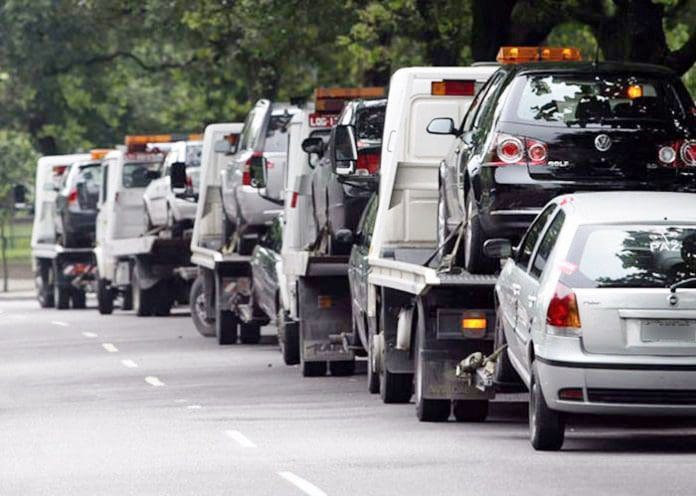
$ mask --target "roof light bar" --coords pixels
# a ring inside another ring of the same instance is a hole
[[[496,59],[499,63],[504,64],[546,61],[550,62],[571,61],[582,61],[582,56],[580,50],[573,47],[501,47],[499,51]]]

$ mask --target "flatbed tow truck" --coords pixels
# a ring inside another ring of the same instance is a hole
[[[380,393],[385,403],[406,403],[415,394],[416,412],[420,421],[445,421],[453,414],[458,421],[483,421],[487,414],[489,400],[494,397],[492,371],[496,355],[493,349],[495,276],[472,275],[438,262],[447,258],[441,256],[437,243],[438,165],[452,137],[427,134],[426,127],[434,117],[449,117],[460,123],[478,87],[486,81],[496,67],[406,68],[396,72],[391,79],[383,141],[378,211],[368,258],[369,265],[367,310],[369,337],[369,365],[373,374],[378,374]]]
[[[42,308],[68,309],[71,303],[74,309],[86,308],[86,293],[93,291],[95,263],[92,248],[69,248],[60,243],[56,234],[54,219],[56,192],[61,178],[73,163],[91,160],[93,154],[72,154],[66,155],[41,157],[38,161],[36,174],[35,213],[31,240],[32,262],[38,302]]]
[[[234,154],[243,125],[239,123],[220,123],[207,126],[204,133],[200,179],[199,198],[191,243],[191,263],[197,267],[197,275],[191,290],[190,302],[192,318],[197,329],[203,336],[215,336],[219,344],[235,344],[239,339],[242,343],[254,344],[260,341],[260,327],[268,322],[268,317],[254,305],[251,296],[251,273],[250,256],[236,254],[227,246],[223,244],[223,216],[220,179],[222,169]]]
[[[149,181],[158,176],[163,156],[156,151],[147,152],[148,145],[194,139],[199,136],[182,135],[126,136],[126,144],[107,154],[102,163],[102,186],[100,194],[96,237],[97,241],[94,251],[98,269],[97,284],[98,310],[103,314],[113,313],[115,299],[121,296],[121,309],[126,310],[135,309],[137,316],[168,315],[175,303],[187,303],[190,286],[196,272],[190,261],[190,238],[186,236],[174,237],[165,229],[147,230],[145,211],[142,195]]]

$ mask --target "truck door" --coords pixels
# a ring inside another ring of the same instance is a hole
[[[107,240],[107,214],[109,207],[109,200],[108,195],[110,191],[110,185],[111,179],[109,176],[109,171],[114,161],[113,159],[109,160],[105,160],[101,165],[101,176],[102,180],[101,185],[98,202],[98,210],[96,224],[96,244],[99,246],[104,247]]]

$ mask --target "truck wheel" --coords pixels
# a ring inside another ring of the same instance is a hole
[[[169,290],[169,285],[164,282],[166,281],[160,281],[151,288],[153,301],[153,314],[156,316],[169,316],[173,305],[173,302]]]
[[[54,306],[53,290],[52,285],[52,270],[51,266],[40,259],[38,259],[38,268],[35,277],[35,285],[37,293],[37,299],[41,308],[53,308]]]
[[[71,291],[71,287],[62,287],[57,284],[54,284],[54,294],[55,308],[62,310],[69,308]]]
[[[113,313],[113,294],[112,290],[108,286],[106,280],[102,279],[98,279],[97,288],[97,293],[98,309],[101,315],[105,315]]]
[[[237,342],[238,334],[238,320],[235,314],[229,311],[218,311],[215,325],[217,341],[219,345],[225,345],[234,344]]]
[[[240,342],[243,344],[258,344],[261,336],[260,328],[261,327],[257,324],[240,323]]]
[[[466,224],[463,242],[464,246],[464,265],[466,270],[473,274],[493,274],[496,270],[495,261],[485,256],[483,252],[483,245],[485,241],[485,236],[481,227],[479,217],[474,213],[473,192],[469,191],[466,200]]]
[[[489,400],[457,400],[453,402],[453,412],[456,422],[483,422],[487,418],[489,407]]]
[[[295,365],[300,363],[299,334],[299,326],[297,322],[289,321],[281,307],[278,312],[276,323],[278,330],[278,339],[285,365]]]
[[[72,309],[86,309],[86,295],[84,290],[73,287],[71,296],[72,302]]]
[[[134,307],[137,316],[141,317],[150,316],[154,314],[156,310],[158,293],[158,284],[146,289],[141,288],[137,267],[133,267],[130,286],[132,294]]]
[[[560,450],[564,442],[565,420],[564,416],[559,412],[551,410],[546,403],[540,386],[537,366],[534,362],[532,365],[532,374],[530,387],[529,414],[530,441],[535,450],[546,451],[555,451]]]
[[[345,361],[332,361],[328,363],[328,367],[330,372],[332,376],[341,377],[350,376],[354,375],[355,371],[355,360],[347,360]]]
[[[128,311],[133,310],[134,306],[133,299],[133,293],[132,286],[128,286],[123,292],[122,299],[121,310]]]
[[[209,337],[215,336],[215,321],[208,318],[208,303],[205,297],[204,286],[204,282],[203,278],[199,276],[195,280],[191,288],[189,300],[192,319],[197,330],[202,336]]]
[[[375,349],[375,336],[371,333],[368,339],[368,352],[367,375],[367,380],[368,392],[372,394],[378,394],[380,391],[380,379],[378,371],[379,369],[377,361],[379,355]]]
[[[327,371],[327,362],[311,362],[303,361],[301,364],[302,373],[303,377],[318,377],[325,376]]]

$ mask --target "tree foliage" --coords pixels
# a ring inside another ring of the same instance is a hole
[[[693,66],[696,59],[696,3],[692,0],[420,0],[281,0],[31,0],[0,0],[0,130],[28,135],[35,148],[42,154],[63,153],[121,142],[124,133],[201,130],[206,123],[242,119],[252,100],[261,97],[285,99],[309,95],[316,85],[387,84],[391,72],[405,65],[462,65],[477,60],[492,60],[500,45],[557,43],[577,45],[592,56],[597,46],[603,58],[666,64],[684,76],[692,91],[696,88]]]

